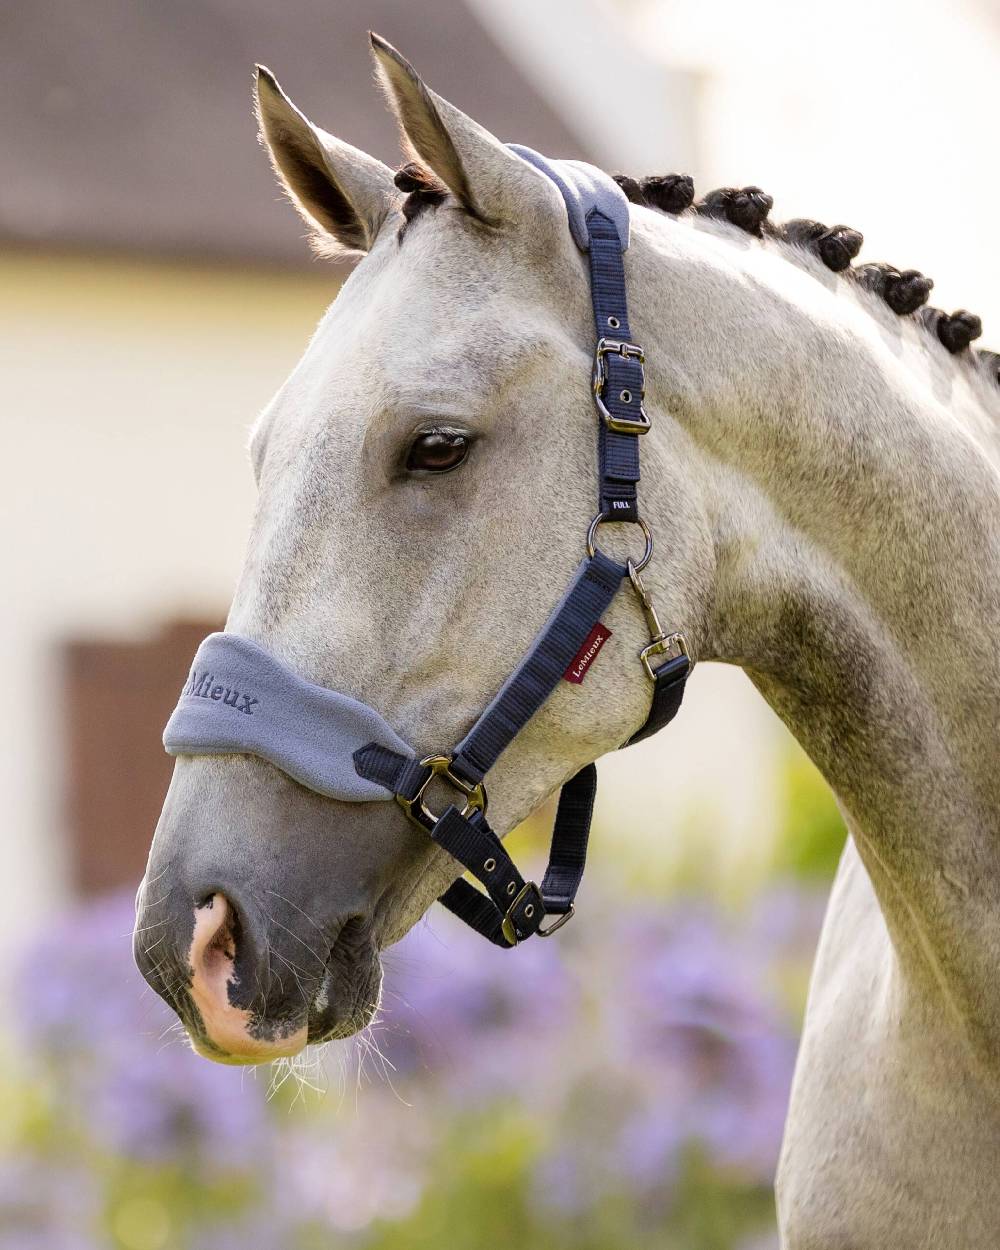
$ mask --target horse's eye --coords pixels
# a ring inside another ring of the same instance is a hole
[[[444,473],[455,469],[464,461],[469,451],[470,443],[469,439],[458,433],[438,430],[425,433],[418,436],[410,447],[406,464],[407,470],[437,473]]]

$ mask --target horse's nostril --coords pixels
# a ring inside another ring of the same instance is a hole
[[[200,972],[217,982],[220,978],[229,979],[234,965],[241,934],[241,925],[238,911],[224,894],[216,891],[196,907],[194,931],[190,954],[190,962],[195,976]]]
[[[195,908],[194,930],[187,961],[190,967],[190,999],[200,1018],[201,1029],[195,1028],[192,1034],[195,1048],[207,1056],[232,1062],[254,1062],[297,1053],[306,1042],[306,1023],[268,1039],[258,1033],[254,1005],[233,998],[231,991],[239,987],[242,972],[244,981],[248,980],[247,972],[258,967],[258,953],[252,930],[252,919],[246,921],[240,908],[221,892],[214,892]]]

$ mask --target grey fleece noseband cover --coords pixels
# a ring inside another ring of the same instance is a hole
[[[384,787],[357,774],[352,756],[356,750],[373,743],[408,756],[414,752],[374,709],[350,697],[304,680],[265,650],[245,638],[229,633],[213,633],[200,644],[189,678],[164,732],[163,742],[169,754],[252,754],[269,761],[306,787],[326,796],[347,801],[389,800],[393,795]]]

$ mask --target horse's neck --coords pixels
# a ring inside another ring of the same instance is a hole
[[[797,297],[802,280],[818,284],[812,274],[779,275],[777,298],[757,290],[757,321],[741,345],[729,334],[725,355],[755,363],[738,376],[709,347],[700,381],[695,348],[684,347],[672,389],[669,362],[664,396],[692,443],[700,489],[715,530],[716,596],[706,647],[713,657],[741,665],[825,774],[848,815],[898,949],[911,953],[914,976],[926,975],[961,1020],[985,1029],[995,1043],[1000,1027],[1000,997],[990,993],[1000,946],[1000,470],[996,428],[958,369],[904,328],[900,340],[837,287]],[[752,319],[744,283],[718,316]],[[655,348],[667,363],[677,357],[677,326]],[[669,528],[670,499],[656,502]]]

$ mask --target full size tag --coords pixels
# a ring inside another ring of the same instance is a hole
[[[563,674],[563,678],[567,681],[574,684],[581,684],[589,669],[607,640],[612,636],[612,631],[599,621],[591,630],[581,647]]]

